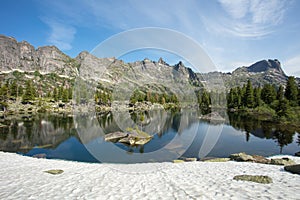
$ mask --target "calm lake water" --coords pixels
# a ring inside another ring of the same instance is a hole
[[[29,156],[33,156],[37,154],[43,154],[50,159],[61,159],[88,162],[98,162],[99,159],[104,162],[136,162],[161,161],[168,161],[179,157],[228,157],[231,153],[242,152],[267,156],[279,154],[287,154],[294,155],[294,153],[300,151],[300,135],[296,130],[291,127],[283,127],[271,122],[263,122],[256,119],[228,113],[226,121],[222,123],[215,122],[213,123],[199,119],[197,112],[186,110],[180,112],[174,113],[158,110],[154,111],[135,113],[106,113],[97,115],[96,119],[97,123],[94,129],[86,129],[80,125],[85,124],[88,128],[90,120],[80,116],[74,121],[73,117],[45,114],[34,116],[30,118],[7,118],[1,119],[1,123],[8,126],[0,128],[0,151],[13,152]],[[105,142],[103,138],[103,134],[126,129],[126,127],[130,127],[134,124],[138,128],[154,136],[153,139],[148,143],[143,146],[128,146],[118,143]]]

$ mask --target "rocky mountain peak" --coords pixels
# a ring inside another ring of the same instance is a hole
[[[158,61],[158,63],[164,65],[169,65],[160,57]]]
[[[259,61],[248,67],[247,66],[247,71],[250,72],[265,72],[271,69],[276,70],[281,73],[284,73],[281,67],[281,63],[276,59],[272,60],[273,59],[269,59],[267,60],[263,60]]]

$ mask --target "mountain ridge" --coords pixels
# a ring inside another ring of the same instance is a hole
[[[258,61],[247,67],[243,66],[236,69],[230,73],[219,72],[199,73],[195,73],[191,68],[187,67],[180,61],[172,67],[161,58],[157,61],[153,61],[146,59],[130,63],[126,63],[115,58],[98,58],[86,51],[81,51],[74,59],[67,55],[54,46],[45,46],[36,48],[27,42],[23,41],[19,42],[12,37],[0,35],[0,73],[5,73],[17,70],[24,72],[32,72],[37,71],[44,74],[54,73],[63,77],[74,78],[80,75],[89,80],[104,82],[106,85],[115,84],[121,81],[119,77],[124,76],[128,79],[128,83],[136,80],[144,82],[168,79],[180,80],[185,85],[189,84],[194,87],[198,87],[202,85],[218,86],[216,83],[216,78],[222,78],[226,88],[242,85],[249,79],[253,82],[253,85],[262,85],[267,83],[279,85],[285,85],[288,77],[283,70],[280,62],[276,59],[271,59]],[[174,82],[170,82],[172,85]]]

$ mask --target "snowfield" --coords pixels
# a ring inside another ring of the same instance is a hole
[[[130,164],[102,164],[86,163],[58,160],[40,159],[22,156],[17,154],[0,152],[0,199],[300,199],[300,176],[284,171],[283,166],[267,165],[263,164],[234,162],[233,161],[216,163],[210,162],[160,163]],[[269,176],[273,179],[273,183],[269,184],[262,184],[250,182],[232,180],[234,176],[243,174],[254,175],[265,175]],[[51,169],[60,169],[65,171],[62,174],[54,175],[43,172]],[[292,158],[295,162],[300,163],[300,158],[291,156],[283,156]]]

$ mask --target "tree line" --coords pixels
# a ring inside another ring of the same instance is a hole
[[[5,110],[3,109],[8,106],[7,105],[8,100],[10,100],[14,101],[18,99],[20,99],[23,104],[31,103],[37,99],[38,98],[49,98],[54,100],[55,101],[61,101],[65,103],[69,102],[72,98],[72,88],[70,87],[62,86],[56,87],[52,90],[49,88],[48,92],[45,94],[42,93],[40,88],[38,88],[34,83],[32,79],[26,81],[25,85],[23,87],[23,84],[19,84],[16,80],[12,81],[11,82],[7,81],[6,82],[1,84],[0,89],[0,100],[1,110]]]
[[[247,81],[247,84],[244,84],[243,87],[237,87],[231,88],[227,96],[227,104],[229,109],[254,109],[258,107],[267,107],[274,110],[278,116],[286,116],[290,107],[295,107],[300,106],[300,89],[297,84],[295,78],[291,76],[288,79],[285,87],[281,85],[279,87],[273,84],[266,84],[262,87],[253,87],[250,80]]]

